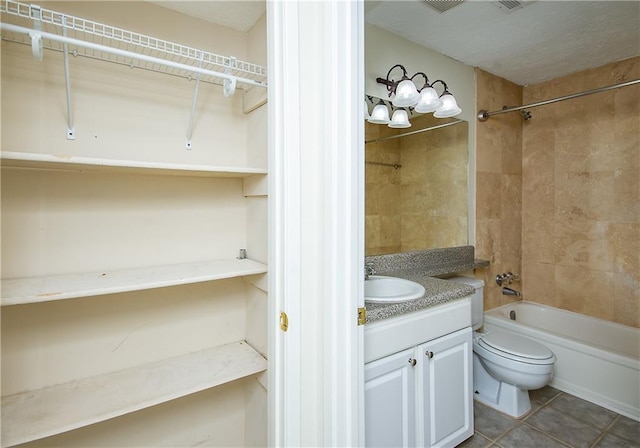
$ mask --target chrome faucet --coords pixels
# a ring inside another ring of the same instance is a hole
[[[505,295],[512,295],[517,297],[521,297],[521,293],[520,292],[508,287],[503,287],[502,290],[502,294]]]
[[[374,269],[372,264],[370,263],[365,263],[364,269],[365,277],[365,281],[370,279],[369,278],[369,277],[376,274],[375,269]]]

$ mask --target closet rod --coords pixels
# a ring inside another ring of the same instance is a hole
[[[237,82],[254,86],[267,87],[267,85],[247,78],[234,76],[229,74],[217,72],[181,63],[111,47],[55,34],[6,23],[0,23],[0,29],[27,35],[35,34],[47,39],[65,44],[73,45],[116,55],[124,57],[147,62],[190,72],[219,78],[231,81],[236,80]]]
[[[489,117],[501,114],[545,105],[566,100],[603,92],[610,90],[624,87],[639,83],[640,83],[640,79],[630,81],[621,83],[600,88],[590,90],[565,96],[543,101],[526,105],[507,108],[501,110],[489,112],[486,110],[480,110],[477,117],[480,122],[487,121]]]
[[[365,141],[365,144],[371,143],[375,143],[388,140],[416,134],[428,131],[446,127],[466,122],[463,120],[457,120],[451,122],[445,123],[441,125],[438,125],[409,132],[400,134],[393,135],[376,139]]]

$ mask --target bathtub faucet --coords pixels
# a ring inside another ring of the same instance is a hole
[[[521,297],[521,293],[520,292],[508,287],[503,287],[502,290],[502,294],[505,295],[512,295],[517,297]]]

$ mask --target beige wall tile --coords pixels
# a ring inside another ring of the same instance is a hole
[[[497,173],[478,171],[476,174],[476,187],[477,219],[496,219],[501,217],[502,211],[502,200],[501,175]]]
[[[524,299],[552,306],[557,307],[555,295],[556,294],[555,279],[555,265],[550,263],[546,263],[531,261],[534,257],[527,257],[523,252],[522,271],[527,273],[521,277],[521,286]]]
[[[501,183],[501,205],[500,216],[505,219],[517,219],[520,223],[522,212],[522,175],[507,174],[503,174],[500,179]],[[520,226],[518,226],[518,233],[520,233]]]
[[[615,279],[613,273],[593,271],[589,269],[571,266],[560,266],[556,265],[555,272],[556,296],[556,307],[607,320],[614,320],[614,303]]]
[[[613,247],[609,243],[606,236],[609,232],[610,223],[605,221],[594,221],[566,214],[560,214],[555,217],[554,230],[555,252],[555,264],[570,267],[577,267],[594,271],[613,272],[615,252]]]
[[[638,279],[630,278],[632,276],[626,273],[618,273],[614,274],[614,321],[627,325],[640,327],[640,287]]]
[[[490,260],[491,265],[481,273],[486,283],[484,307],[489,309],[514,300],[514,296],[504,296],[495,281],[496,275],[509,271],[519,273],[521,268],[522,238],[522,122],[520,116],[505,114],[478,124],[476,130],[476,251],[478,257]],[[496,110],[505,106],[514,106],[522,104],[522,87],[516,85],[481,70],[476,70],[478,101],[479,109]],[[513,285],[516,290],[518,285]]]
[[[531,300],[555,302],[557,307],[639,327],[640,250],[640,87],[632,86],[545,106],[535,110],[534,118],[523,125],[522,235],[523,273],[523,292],[527,298],[540,296]],[[548,99],[633,79],[640,77],[640,58],[636,57],[547,82],[524,88],[523,97],[525,103]],[[552,268],[555,281],[544,283],[544,278],[548,279]]]

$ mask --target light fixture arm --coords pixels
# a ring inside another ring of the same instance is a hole
[[[440,80],[435,80],[431,85],[431,87],[434,87],[436,83],[440,83],[442,84],[444,89],[442,94],[441,95],[441,96],[445,94],[452,94],[448,91],[448,87],[447,85],[444,81]]]
[[[410,79],[413,81],[413,80],[416,76],[420,75],[424,78],[425,82],[423,86],[422,87],[417,89],[419,92],[423,90],[425,88],[434,86],[432,85],[434,84],[429,84],[429,80],[427,75],[425,73],[421,72],[417,72],[417,73],[413,75]]]
[[[379,83],[385,85],[388,91],[390,96],[395,93],[397,85],[401,81],[406,79],[410,79],[406,70],[404,66],[400,64],[395,64],[388,72],[385,79],[379,77],[375,80]],[[395,81],[392,79],[390,79],[391,72],[398,67],[402,68],[403,75],[400,81]]]

